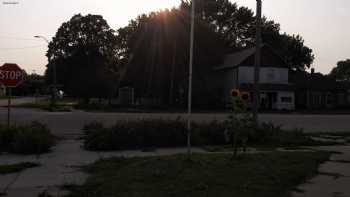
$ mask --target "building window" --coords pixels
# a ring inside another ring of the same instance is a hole
[[[274,82],[275,80],[275,73],[274,69],[269,69],[267,72],[267,78],[269,82]]]
[[[281,97],[281,102],[284,103],[292,103],[292,97]]]

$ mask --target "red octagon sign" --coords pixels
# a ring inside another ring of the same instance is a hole
[[[13,64],[5,63],[4,65],[0,67],[0,83],[7,87],[11,87],[13,88],[18,86],[22,83],[24,79],[25,73],[17,64]]]

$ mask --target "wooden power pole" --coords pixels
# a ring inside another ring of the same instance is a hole
[[[262,43],[261,32],[261,26],[262,6],[262,0],[257,0],[256,20],[256,45],[255,60],[254,79],[254,95],[253,112],[253,116],[255,125],[258,126],[259,122],[258,111],[259,113],[260,97],[260,93],[259,86],[260,76],[261,56],[261,47]]]

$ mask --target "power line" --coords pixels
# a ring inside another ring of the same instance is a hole
[[[23,47],[9,48],[0,48],[1,51],[5,51],[16,50],[23,50],[28,49],[39,48],[47,46],[45,45],[36,45],[32,46]]]
[[[39,41],[36,39],[32,38],[18,37],[10,36],[6,36],[0,35],[0,39],[4,39],[19,40],[34,41]]]

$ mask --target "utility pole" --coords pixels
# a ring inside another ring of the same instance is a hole
[[[53,59],[51,66],[52,64],[52,75],[53,79],[52,88],[51,103],[51,107],[52,107],[56,106],[56,102],[57,86],[57,81],[56,64],[54,60]],[[46,37],[38,35],[37,35],[33,37],[41,39],[43,40],[49,45],[50,42],[49,41]],[[49,64],[51,63],[50,61]]]
[[[259,86],[260,76],[261,56],[261,47],[262,43],[261,32],[261,26],[262,6],[262,0],[257,0],[256,20],[256,45],[255,60],[254,79],[254,90],[253,117],[255,125],[256,126],[258,126],[259,122],[258,111],[259,113],[260,97],[260,93]]]
[[[195,25],[194,27],[195,19],[195,1],[197,0],[192,0],[191,22],[190,49],[189,71],[189,78],[188,97],[188,112],[187,127],[188,131],[187,136],[187,152],[189,156],[192,154],[191,145],[191,125],[192,101],[192,81],[193,63],[194,43],[194,35]]]

